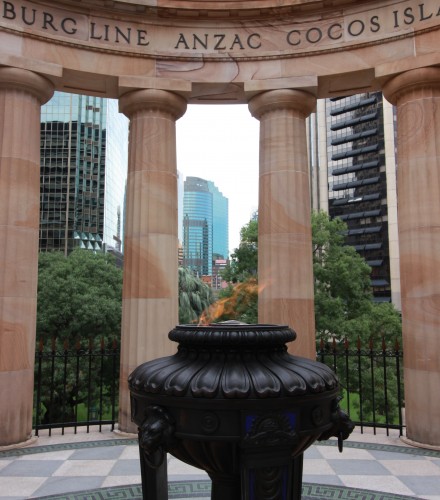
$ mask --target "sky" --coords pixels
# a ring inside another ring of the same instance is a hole
[[[185,176],[193,176],[212,181],[229,201],[229,249],[231,253],[238,247],[240,240],[240,229],[247,224],[258,207],[259,134],[259,122],[250,115],[247,105],[189,105],[185,114],[177,122],[177,169]]]

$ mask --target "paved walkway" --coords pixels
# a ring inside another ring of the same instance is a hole
[[[107,431],[99,433],[41,437],[35,445],[25,448],[0,452],[0,500],[15,500],[44,497],[67,500],[86,500],[118,498],[139,499],[141,494],[138,451],[135,439],[121,437],[114,433]],[[306,451],[304,466],[304,499],[328,499],[332,498],[358,500],[396,500],[404,498],[421,498],[427,500],[440,500],[440,452],[408,447],[398,439],[355,432],[345,444],[343,454],[339,453],[334,442],[318,443]],[[206,474],[169,456],[169,498],[210,498],[210,482]]]

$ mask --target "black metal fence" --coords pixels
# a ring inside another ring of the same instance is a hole
[[[340,344],[334,340],[328,343],[321,341],[317,354],[317,359],[332,368],[338,377],[342,388],[340,406],[347,412],[354,423],[363,431],[365,427],[372,427],[375,433],[378,428],[385,428],[388,436],[390,429],[396,429],[403,435],[404,422],[403,379],[403,353],[397,340],[393,345],[387,345],[383,339],[376,343],[371,339],[363,346],[359,338],[354,347],[346,340]]]
[[[34,426],[37,434],[42,429],[60,428],[73,427],[76,433],[77,427],[86,426],[88,431],[90,426],[110,425],[113,430],[117,420],[119,379],[119,344],[115,341],[109,346],[102,341],[98,347],[90,341],[86,347],[79,342],[71,348],[67,343],[60,345],[53,341],[45,346],[40,342],[36,355],[35,371]],[[365,346],[359,340],[353,348],[347,341],[340,343],[333,341],[328,343],[321,342],[317,354],[317,360],[326,364],[336,372],[341,384],[341,406],[349,413],[350,417],[362,431],[366,427],[372,427],[375,433],[378,428],[385,428],[388,435],[390,429],[396,429],[403,435],[403,395],[402,352],[397,341],[393,346],[389,346],[383,341],[375,345],[372,340]]]
[[[49,436],[52,428],[61,428],[63,432],[66,427],[74,427],[75,433],[78,427],[86,426],[88,433],[90,425],[99,426],[100,432],[103,425],[110,425],[113,431],[117,418],[119,379],[119,366],[120,352],[118,343],[114,341],[108,346],[102,339],[97,347],[91,339],[85,347],[81,342],[77,342],[71,349],[66,341],[61,346],[54,339],[50,344],[45,346],[40,341],[36,354],[35,370],[34,407],[34,426],[37,437],[40,429],[49,429]]]

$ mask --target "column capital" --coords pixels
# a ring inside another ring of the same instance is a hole
[[[310,93],[302,90],[292,89],[280,89],[278,90],[272,90],[264,92],[253,97],[248,103],[249,109],[254,118],[261,119],[263,115],[269,112],[289,109],[299,112],[305,118],[314,110],[316,103],[316,97]]]
[[[171,114],[175,120],[179,119],[185,112],[187,107],[187,103],[185,99],[179,95],[172,92],[158,89],[142,89],[129,92],[123,95],[119,99],[119,110],[130,119],[137,111],[146,110],[155,110]]]
[[[52,96],[54,91],[54,85],[47,79],[33,72],[28,70],[10,67],[0,67],[0,89],[19,90],[25,91],[33,95],[37,98],[41,105],[45,104]]]
[[[403,96],[415,90],[420,90],[424,88],[429,89],[436,89],[440,92],[440,67],[425,67],[407,71],[396,76],[387,81],[383,86],[382,91],[386,99],[393,104],[396,105]]]

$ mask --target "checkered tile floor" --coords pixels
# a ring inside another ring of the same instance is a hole
[[[80,441],[80,436],[74,436],[69,442],[36,446],[14,450],[0,452],[0,500],[16,500],[57,495],[63,499],[79,498],[83,500],[97,498],[108,498],[101,495],[67,495],[73,492],[113,487],[114,498],[139,498],[140,469],[136,442],[131,439],[111,439],[96,441]],[[398,499],[404,496],[429,500],[440,500],[440,452],[374,443],[357,442],[352,439],[345,444],[343,454],[339,453],[334,442],[313,445],[305,454],[303,481],[311,490],[323,491],[322,496],[311,496],[306,498],[339,498]],[[191,482],[201,488],[209,488],[208,477],[204,472],[184,464],[169,456],[169,480],[175,487]],[[357,491],[362,489],[386,493],[390,495],[373,494],[369,496],[352,496],[347,490]],[[119,495],[114,492],[126,485],[134,485],[130,494]],[[189,498],[173,493],[169,498]]]

